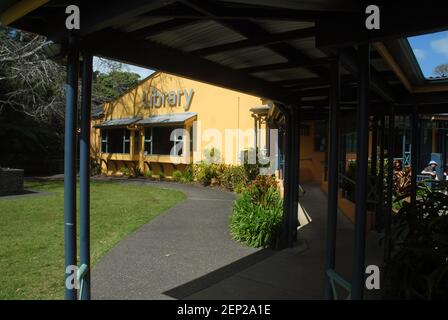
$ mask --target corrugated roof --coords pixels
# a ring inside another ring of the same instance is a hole
[[[135,117],[131,118],[127,118],[115,119],[107,120],[95,126],[98,127],[118,127],[127,126],[135,123],[141,119],[141,117]]]
[[[227,66],[236,69],[261,65],[279,63],[287,62],[287,60],[272,50],[265,47],[252,47],[248,48],[224,52],[211,55],[206,57],[206,58],[210,60]]]
[[[315,38],[313,37],[308,37],[310,38],[305,38],[291,41],[288,43],[300,51],[307,56],[314,58],[322,58],[327,56],[322,52],[322,51],[317,48],[316,49]]]
[[[292,68],[277,70],[266,71],[254,73],[253,75],[260,78],[270,81],[278,81],[292,79],[301,79],[314,78],[318,76],[307,69],[300,67]]]
[[[193,117],[197,116],[197,112],[186,112],[184,113],[178,113],[161,115],[153,116],[139,120],[136,124],[141,125],[155,125],[162,124],[164,125],[169,124],[182,123]]]
[[[258,20],[254,22],[265,30],[271,33],[277,33],[284,32],[312,27],[315,25],[314,22],[296,21],[288,21],[268,20]]]
[[[174,31],[166,31],[150,37],[148,39],[166,46],[178,49],[184,51],[188,51],[229,43],[246,39],[247,38],[213,21],[201,21],[196,24],[190,25],[177,29]]]

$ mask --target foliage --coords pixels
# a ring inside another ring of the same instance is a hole
[[[178,170],[174,171],[172,175],[173,181],[177,182],[181,182],[180,181],[182,177],[182,172]]]
[[[261,193],[260,185],[255,184],[250,188],[244,190],[241,195],[236,201],[234,205],[232,214],[230,218],[230,233],[235,240],[251,247],[265,247],[274,245],[281,225],[283,212],[282,200],[277,190],[272,187]]]
[[[224,166],[219,171],[218,178],[222,186],[232,191],[236,191],[241,189],[241,186],[244,186],[247,182],[247,177],[246,172],[242,166],[232,165]]]
[[[51,47],[51,42],[46,40],[44,37],[12,29],[4,28],[0,28],[0,113],[7,107],[40,121],[43,121],[49,124],[53,121],[62,121],[64,114],[64,94],[65,76],[64,67],[59,63],[48,58]]]
[[[247,179],[249,180],[253,180],[259,175],[260,171],[260,166],[258,162],[258,154],[254,148],[250,148],[252,149],[244,150],[243,157],[243,167],[246,173]]]
[[[190,165],[189,165],[182,171],[182,175],[180,181],[182,183],[189,183],[193,182],[194,178],[193,177],[193,167]]]
[[[434,68],[434,74],[441,77],[448,77],[448,64],[440,64]]]
[[[119,171],[119,172],[123,174],[123,176],[131,176],[131,172],[128,167],[124,166],[120,168]]]
[[[139,81],[140,77],[138,74],[130,72],[117,70],[113,70],[108,73],[102,73],[96,70],[93,75],[93,82],[92,93],[94,100],[96,104],[100,104],[114,99],[127,90],[136,85]]]
[[[92,158],[90,160],[90,175],[93,176],[101,174],[101,164],[96,159]]]
[[[66,76],[64,61],[54,54],[58,48],[44,37],[9,28],[0,27],[0,128],[0,150],[0,163],[5,166],[24,168],[27,174],[51,174],[63,172],[63,147],[65,86]],[[95,72],[93,82],[93,89],[92,100],[98,104],[107,99],[113,98],[137,83],[139,78],[137,74],[123,71],[120,63],[104,60],[106,64],[116,65],[106,73]]]
[[[206,186],[210,185],[211,182],[213,178],[218,178],[217,169],[217,165],[213,163],[199,162],[199,163],[193,165],[193,173],[195,180],[199,182],[203,185]]]
[[[385,288],[386,298],[401,299],[448,299],[448,195],[439,190],[446,191],[448,186],[446,181],[433,182],[433,188],[420,183],[415,206],[405,202],[399,212],[395,215],[393,223],[393,249],[391,259],[386,263],[385,274]],[[407,196],[407,194],[397,198],[399,200]]]
[[[410,193],[411,185],[411,170],[408,166],[402,169],[404,170],[398,171],[394,171],[393,180],[393,190],[394,194],[399,195],[408,194]]]

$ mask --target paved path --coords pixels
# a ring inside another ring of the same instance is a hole
[[[244,247],[234,242],[230,237],[228,231],[228,220],[234,198],[233,193],[197,186],[158,182],[133,182],[149,184],[159,187],[180,190],[187,195],[187,200],[172,208],[158,216],[132,234],[127,236],[104,257],[97,263],[92,272],[92,295],[94,299],[165,299],[170,297],[163,292],[195,279],[247,256],[259,250]]]
[[[169,183],[153,183],[157,186],[178,189],[187,194],[187,200],[157,217],[134,233],[128,236],[109,252],[92,270],[93,299],[165,299],[169,298],[184,299],[323,299],[324,277],[326,213],[326,196],[317,185],[304,186],[307,192],[301,201],[314,221],[299,231],[299,247],[280,251],[251,249],[242,247],[233,241],[228,234],[228,219],[234,197],[232,193],[202,187]],[[337,271],[350,281],[353,246],[353,226],[344,216],[339,215],[337,241]],[[377,244],[378,236],[374,233],[368,233],[366,264],[377,262],[380,254]],[[376,298],[369,292],[367,296]]]

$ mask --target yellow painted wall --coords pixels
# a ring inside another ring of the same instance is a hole
[[[99,121],[92,121],[92,131],[91,138],[92,150],[100,151],[100,130],[93,126],[101,122],[113,119],[136,117],[141,117],[145,118],[156,115],[189,112],[197,112],[198,132],[203,132],[209,129],[215,129],[220,132],[223,139],[219,141],[202,141],[198,138],[198,151],[193,154],[192,162],[196,162],[204,159],[204,151],[213,147],[219,149],[223,163],[236,164],[238,159],[238,153],[236,149],[237,140],[239,140],[239,149],[242,150],[254,147],[254,120],[249,109],[262,105],[262,100],[257,97],[183,78],[164,73],[155,73],[123,94],[119,98],[104,105],[104,118]],[[145,106],[144,95],[148,96],[151,88],[156,88],[162,92],[167,93],[171,91],[186,90],[194,89],[194,93],[189,109],[185,111],[185,95],[181,99],[181,106],[172,107],[167,104],[159,108]],[[141,154],[133,155],[119,155],[101,154],[101,158],[105,160],[123,160],[115,162],[118,169],[125,160],[156,162],[164,163],[165,174],[170,174],[174,168],[171,164],[168,157],[153,156],[149,155],[144,156],[142,150]],[[226,145],[225,129],[235,129],[250,130],[244,139],[234,137],[234,159],[229,159],[230,152],[226,153]],[[143,129],[139,132],[137,127],[136,134],[140,134],[141,150],[143,149]],[[114,168],[107,173],[112,173],[117,170]],[[131,134],[131,145],[133,139]],[[188,122],[187,126],[192,125]]]
[[[309,125],[309,136],[300,136],[300,180],[301,182],[319,181],[319,183],[323,179],[325,154],[324,152],[318,152],[314,151],[315,124],[314,122],[307,122],[306,125]]]

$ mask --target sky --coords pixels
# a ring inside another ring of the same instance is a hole
[[[136,73],[140,75],[140,79],[144,79],[145,78],[154,72],[153,70],[147,69],[132,65],[128,64],[123,64],[123,66],[122,70]],[[93,67],[94,71],[98,71],[97,70],[101,72],[106,73],[110,71],[101,64],[99,58],[95,57],[94,58],[93,63]]]
[[[422,35],[408,38],[408,40],[420,65],[421,70],[426,78],[430,77],[434,75],[433,71],[436,66],[444,63],[448,64],[448,31],[441,32]]]

